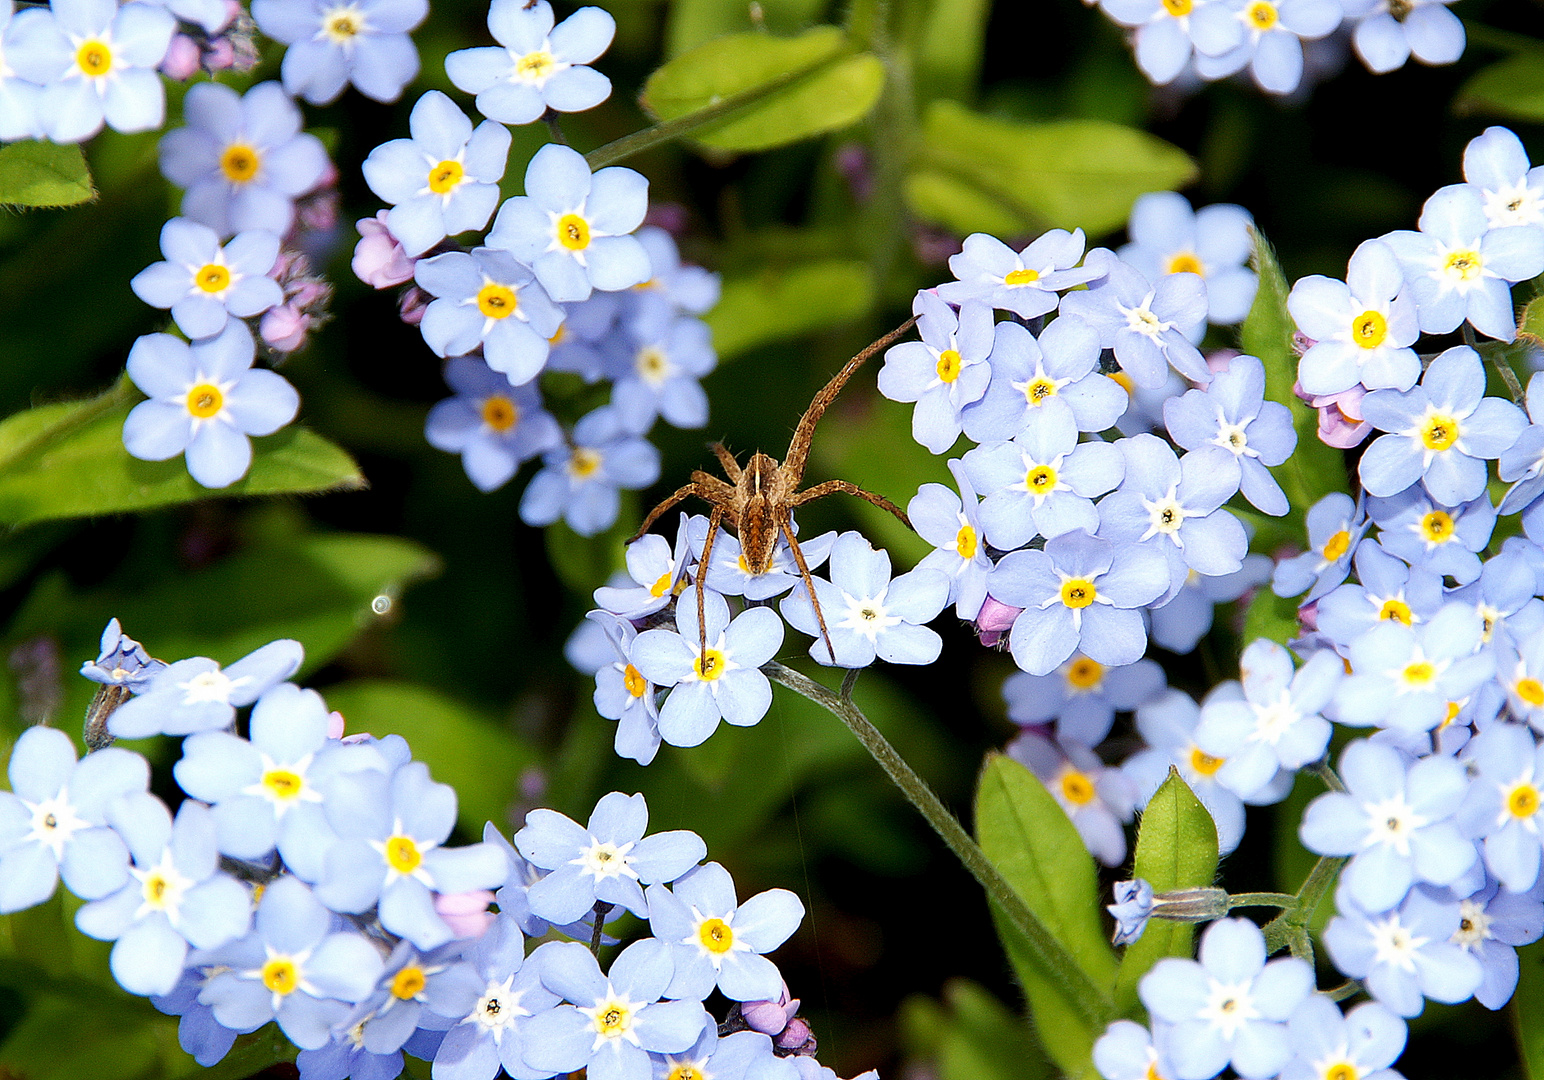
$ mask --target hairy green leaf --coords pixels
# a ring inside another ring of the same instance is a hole
[[[1082,228],[1091,233],[1103,233],[1124,224],[1134,200],[1143,193],[1180,187],[1196,177],[1195,165],[1187,155],[1169,143],[1136,129],[1100,120],[1073,120],[1044,123],[1025,123],[977,114],[954,102],[942,100],[930,105],[922,127],[923,151],[907,185],[907,196],[914,213],[957,232],[995,231],[1001,234],[1033,231],[1049,227]]]
[[[842,30],[824,25],[788,39],[763,33],[734,34],[714,39],[671,60],[652,74],[643,88],[642,104],[662,121],[679,121],[742,96],[745,103],[691,131],[691,136],[705,145],[724,150],[753,151],[784,145],[852,124],[870,112],[884,85],[884,68],[873,55],[855,53]]]
[[[66,207],[91,200],[97,195],[82,151],[79,145],[62,145],[41,141],[23,141],[0,146],[0,205],[35,207]]]
[[[1213,818],[1173,766],[1168,777],[1149,800],[1140,820],[1135,857],[1134,877],[1148,881],[1157,893],[1212,885],[1218,865],[1218,838]],[[1137,984],[1142,976],[1163,956],[1191,957],[1192,926],[1188,923],[1151,919],[1142,937],[1125,948],[1117,982],[1117,1007],[1124,1012],[1135,1008]]]

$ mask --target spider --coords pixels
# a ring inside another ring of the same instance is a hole
[[[713,545],[720,525],[726,521],[738,533],[745,569],[754,576],[771,570],[778,537],[786,539],[809,597],[829,656],[834,660],[834,651],[806,562],[791,526],[792,509],[824,496],[840,492],[853,495],[887,511],[911,529],[907,515],[890,501],[844,480],[830,480],[799,491],[816,425],[851,376],[864,362],[908,331],[917,320],[913,317],[854,356],[814,397],[797,426],[782,464],[758,450],[743,469],[721,442],[709,445],[731,482],[696,469],[688,482],[652,509],[628,544],[640,539],[661,514],[693,494],[711,505],[709,528],[699,562],[696,603],[702,656],[707,657],[704,587]]]

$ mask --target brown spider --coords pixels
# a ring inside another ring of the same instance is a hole
[[[640,539],[660,515],[689,496],[697,496],[711,505],[709,527],[699,565],[696,602],[702,655],[707,656],[704,586],[716,533],[725,520],[738,534],[746,572],[755,575],[771,570],[778,536],[786,539],[809,597],[829,656],[835,656],[808,567],[791,526],[791,510],[817,498],[839,492],[857,496],[887,511],[911,528],[907,515],[890,501],[844,480],[830,480],[799,491],[816,424],[858,367],[910,329],[917,320],[913,317],[854,356],[814,397],[797,426],[782,464],[760,451],[753,454],[744,470],[720,442],[710,446],[732,483],[696,469],[690,481],[652,509],[628,544]]]

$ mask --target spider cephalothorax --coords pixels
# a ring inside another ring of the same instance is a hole
[[[786,540],[808,594],[829,654],[835,656],[804,556],[792,529],[791,516],[793,509],[823,496],[839,492],[851,494],[889,511],[910,528],[908,516],[890,501],[843,480],[827,481],[804,490],[799,490],[816,424],[853,373],[870,357],[910,329],[916,320],[912,318],[853,357],[816,395],[801,418],[782,464],[758,450],[743,469],[722,443],[710,446],[730,481],[696,470],[690,481],[652,509],[630,542],[641,537],[661,514],[692,494],[711,504],[709,527],[699,564],[698,583],[705,588],[712,548],[720,525],[726,523],[737,533],[747,573],[755,575],[771,570],[778,538]],[[697,589],[698,622],[702,648],[706,649],[703,590]]]

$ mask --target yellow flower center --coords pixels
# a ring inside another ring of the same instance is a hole
[[[1515,694],[1530,706],[1536,708],[1544,705],[1544,683],[1528,676],[1518,680],[1514,687]]]
[[[1060,783],[1063,796],[1069,802],[1076,806],[1085,805],[1095,799],[1096,791],[1093,782],[1086,774],[1070,768],[1062,774]]]
[[[585,479],[597,471],[602,463],[602,456],[596,451],[582,446],[574,450],[567,467],[571,475],[579,479]]]
[[[1350,545],[1350,535],[1349,531],[1342,529],[1331,536],[1322,549],[1322,555],[1325,561],[1330,562],[1337,561],[1345,555]]]
[[[712,648],[707,648],[703,654],[693,660],[693,669],[700,679],[711,681],[718,679],[725,671],[725,658],[722,652]]]
[[[286,996],[298,988],[299,980],[299,972],[293,960],[286,956],[276,956],[266,961],[261,970],[261,980],[265,988],[272,993],[282,996]]]
[[[194,276],[194,283],[202,291],[212,294],[221,292],[228,288],[231,283],[231,276],[227,267],[217,264],[207,264],[199,269]]]
[[[218,387],[208,383],[196,385],[187,392],[186,405],[190,414],[198,419],[207,419],[218,414],[223,409],[223,394]]]
[[[1449,253],[1444,261],[1444,269],[1451,276],[1465,282],[1471,281],[1481,277],[1483,262],[1480,252],[1476,250],[1457,250]]]
[[[220,159],[220,168],[226,179],[233,183],[241,184],[252,180],[258,173],[261,161],[260,156],[254,147],[243,143],[231,143],[222,153]]]
[[[426,976],[422,968],[410,965],[401,969],[393,978],[390,989],[393,996],[400,1000],[410,1000],[422,993],[426,985]]]
[[[428,186],[432,193],[443,195],[453,191],[464,180],[465,170],[461,163],[453,160],[444,160],[435,165],[428,174]]]
[[[936,367],[937,376],[942,382],[951,383],[957,379],[962,365],[962,359],[959,351],[952,349],[947,349],[940,354]]]
[[[386,841],[384,854],[389,867],[400,874],[408,874],[417,869],[422,861],[422,855],[416,843],[411,837],[396,834]]]
[[[1192,747],[1190,754],[1191,765],[1195,772],[1203,776],[1213,776],[1223,765],[1226,759],[1208,755],[1198,747]]]
[[[1079,691],[1088,691],[1100,685],[1104,670],[1103,665],[1085,656],[1079,656],[1070,663],[1067,670],[1066,679],[1070,686]]]
[[[591,234],[587,220],[579,215],[570,213],[559,218],[556,228],[556,236],[561,246],[571,251],[585,250],[590,244]]]
[[[165,897],[170,885],[164,875],[158,871],[148,874],[142,885],[142,895],[147,904],[157,908],[163,906]]]
[[[1054,468],[1044,465],[1033,467],[1026,475],[1026,488],[1032,494],[1043,495],[1048,494],[1055,490],[1057,481],[1057,474]]]
[[[1204,276],[1204,269],[1203,265],[1197,256],[1189,252],[1181,252],[1171,257],[1168,261],[1166,268],[1166,273],[1176,273],[1187,272],[1200,276]],[[1165,0],[1165,6],[1173,16],[1189,14],[1192,0],[1180,0],[1184,6],[1185,10],[1181,12],[1175,12],[1170,7],[1169,0]]]
[[[1406,602],[1396,598],[1391,598],[1383,603],[1379,610],[1378,619],[1382,621],[1392,620],[1397,621],[1407,626],[1411,625],[1413,618],[1411,610]]]
[[[1253,0],[1246,9],[1246,19],[1250,26],[1257,31],[1263,32],[1272,29],[1277,22],[1279,17],[1276,5],[1270,0]]]
[[[641,377],[649,381],[661,381],[669,372],[669,362],[663,351],[654,346],[646,346],[638,350],[635,359],[635,367]]]
[[[1517,818],[1529,818],[1537,812],[1540,806],[1540,793],[1537,787],[1530,783],[1523,783],[1510,790],[1506,800],[1506,805],[1509,812]]]
[[[1192,0],[1162,0],[1162,5],[1166,12],[1173,17],[1178,18],[1186,16],[1191,13],[1193,6]]]
[[[667,1080],[708,1080],[707,1075],[692,1064],[686,1063],[681,1063],[674,1066],[667,1076]]]
[[[642,697],[646,691],[648,686],[647,681],[633,665],[627,664],[624,671],[624,684],[630,695],[636,698]]]
[[[1420,533],[1426,542],[1435,544],[1449,542],[1454,534],[1455,523],[1451,515],[1441,510],[1433,510],[1422,517],[1419,524]]]
[[[1010,271],[1004,278],[1005,285],[1012,286],[1020,286],[1030,284],[1037,281],[1041,275],[1036,270],[1027,268]]]
[[[1418,660],[1407,664],[1402,671],[1402,681],[1412,687],[1422,687],[1431,683],[1435,678],[1437,673],[1435,665],[1425,660]]]
[[[556,64],[555,56],[548,52],[540,50],[523,55],[515,64],[515,73],[521,79],[532,82],[540,82],[549,76]]]
[[[322,33],[336,44],[347,45],[351,44],[354,38],[364,30],[364,19],[362,13],[350,6],[333,9],[324,16],[322,22]]]
[[[488,282],[477,292],[476,301],[479,311],[487,318],[501,320],[515,313],[518,308],[518,300],[515,292],[507,286],[494,282]]]
[[[668,571],[659,576],[650,588],[651,595],[656,598],[663,596],[671,587],[672,572]]]
[[[98,39],[91,39],[82,43],[77,50],[76,61],[79,68],[88,77],[96,78],[109,74],[113,63],[112,49],[104,42]]]
[[[517,407],[509,397],[502,395],[493,395],[484,400],[481,411],[483,422],[494,431],[500,433],[506,432],[516,425],[519,415]]]
[[[1055,382],[1048,378],[1041,377],[1032,380],[1026,385],[1024,391],[1027,402],[1032,406],[1038,407],[1047,399],[1057,395],[1057,388]]]
[[[622,1003],[614,1000],[597,1009],[594,1018],[594,1026],[597,1033],[605,1038],[615,1038],[620,1036],[631,1027],[630,1010]]]
[[[1364,349],[1373,349],[1381,346],[1387,336],[1388,330],[1386,318],[1378,311],[1366,310],[1352,320],[1351,335],[1353,342]]]
[[[1454,445],[1460,435],[1460,427],[1455,417],[1438,414],[1426,417],[1420,430],[1421,439],[1426,449],[1438,452],[1445,451]]]
[[[1060,599],[1065,606],[1072,609],[1082,609],[1093,603],[1097,595],[1096,588],[1091,580],[1079,578],[1070,578],[1063,582],[1060,588]]]
[[[1323,1076],[1323,1080],[1359,1080],[1359,1072],[1351,1063],[1341,1062],[1333,1065],[1326,1069]]]
[[[978,550],[978,539],[975,529],[967,523],[958,530],[956,540],[956,550],[960,557],[967,560],[972,559]]]
[[[731,927],[721,919],[711,918],[704,921],[698,929],[698,938],[703,948],[712,953],[721,955],[730,951],[733,945],[734,933]]]
[[[262,783],[272,797],[278,800],[290,800],[299,796],[304,789],[304,781],[300,775],[288,769],[270,769],[263,774]]]

